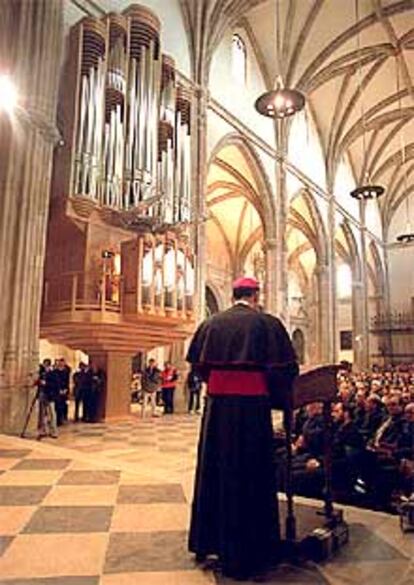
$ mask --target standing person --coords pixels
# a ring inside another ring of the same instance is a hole
[[[90,364],[85,364],[81,379],[82,383],[82,397],[83,401],[82,420],[84,422],[93,422],[93,416],[94,400],[92,386],[93,377],[92,374],[92,370]]]
[[[162,397],[164,404],[164,414],[173,414],[174,410],[174,397],[176,382],[178,378],[178,374],[176,368],[174,368],[170,362],[165,362],[163,371],[161,373],[161,379]]]
[[[156,397],[160,387],[161,379],[161,373],[156,364],[156,359],[150,358],[147,366],[144,370],[142,377],[142,395],[141,416],[144,417],[147,403],[149,403],[151,407],[151,415],[155,417],[156,401]]]
[[[38,428],[38,440],[46,436],[50,436],[54,438],[58,438],[55,404],[59,391],[59,385],[55,370],[52,368],[51,359],[44,359],[42,364],[39,369],[39,377],[36,383],[38,386],[39,409]]]
[[[202,380],[200,375],[196,371],[193,366],[188,374],[186,384],[189,392],[188,411],[189,415],[193,412],[200,414],[200,395],[202,387]]]
[[[66,363],[64,358],[60,358],[57,362],[55,370],[59,386],[59,391],[57,399],[55,403],[56,407],[57,425],[60,426],[68,420],[68,404],[67,402],[69,395],[70,378],[71,368]]]
[[[193,337],[186,359],[199,371],[207,385],[207,399],[201,426],[188,550],[196,554],[196,559],[200,561],[210,554],[218,555],[224,575],[231,577],[245,579],[264,572],[278,554],[278,544],[280,539],[275,479],[271,402],[289,390],[291,381],[298,371],[294,350],[284,326],[277,318],[257,310],[259,284],[254,278],[239,278],[233,285],[234,305],[229,309],[212,317],[201,324]]]
[[[77,371],[73,375],[73,393],[75,401],[74,422],[79,422],[80,417],[79,414],[80,408],[82,405],[82,417],[85,418],[84,394],[85,380],[85,375],[87,367],[85,363],[80,362]]]
[[[102,401],[104,400],[105,384],[105,374],[103,370],[93,363],[90,370],[90,401],[89,405],[90,409],[88,415],[88,422],[93,422],[91,423],[99,422],[102,416]]]

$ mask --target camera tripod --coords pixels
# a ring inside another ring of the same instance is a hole
[[[38,387],[30,405],[20,436],[22,438],[26,438],[26,432],[34,409],[37,401],[39,404],[39,417],[37,426],[38,430],[37,439],[40,440],[45,436],[50,436],[54,438],[57,438],[56,428],[53,433],[52,421],[53,417],[52,409],[53,407],[49,401],[43,396],[39,387]]]

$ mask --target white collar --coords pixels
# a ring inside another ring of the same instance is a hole
[[[247,301],[240,299],[241,300],[236,300],[234,303],[234,305],[241,305],[245,306],[250,307],[250,305]]]

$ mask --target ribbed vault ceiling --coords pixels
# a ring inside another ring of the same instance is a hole
[[[280,73],[286,85],[297,87],[306,94],[310,112],[314,115],[324,150],[329,178],[332,182],[337,165],[343,156],[348,156],[358,182],[364,180],[367,172],[373,182],[382,183],[387,189],[387,196],[380,201],[384,222],[388,223],[397,204],[413,190],[414,154],[414,0],[264,0],[261,4],[246,12],[239,22],[245,28],[254,47],[265,78],[270,86]],[[276,16],[278,12],[280,19],[279,51],[276,46]]]

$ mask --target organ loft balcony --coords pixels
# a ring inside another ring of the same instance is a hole
[[[185,236],[171,232],[131,234],[103,222],[73,220],[67,216],[53,214],[49,228],[41,324],[41,335],[52,342],[61,343],[73,348],[82,350],[90,354],[113,351],[134,355],[138,351],[146,351],[158,346],[165,346],[184,339],[190,335],[194,327],[193,297],[194,291],[194,261]],[[62,269],[62,259],[67,259],[66,266]]]

